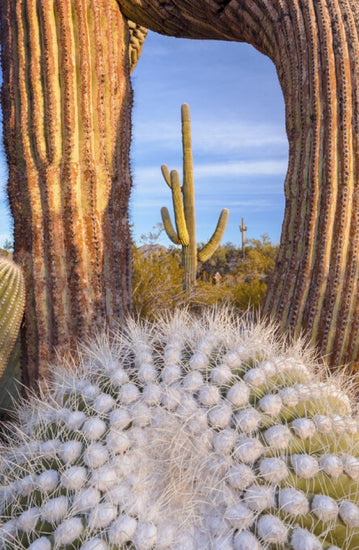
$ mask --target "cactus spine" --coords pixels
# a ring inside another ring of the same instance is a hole
[[[356,404],[343,389],[344,377],[326,379],[326,374],[298,342],[289,346],[276,338],[272,327],[239,321],[229,311],[216,309],[194,320],[183,312],[142,325],[129,321],[111,342],[107,336],[93,340],[75,369],[56,364],[49,391],[27,403],[19,412],[22,423],[13,429],[13,440],[0,448],[0,546],[2,550],[126,550],[205,550],[357,550],[359,546],[359,423]]]
[[[14,263],[11,259],[5,258],[0,258],[0,383],[6,369],[10,355],[14,347],[17,340],[21,322],[23,318],[25,305],[25,288],[23,275],[20,267]]]
[[[190,112],[188,104],[183,104],[181,108],[182,134],[183,160],[183,185],[181,189],[179,173],[175,170],[170,171],[166,165],[162,165],[161,170],[164,178],[171,190],[175,219],[176,231],[174,228],[167,208],[162,206],[161,213],[164,227],[168,236],[174,243],[182,245],[182,263],[184,270],[184,288],[189,289],[195,285],[197,270],[197,260],[203,262],[209,259],[218,247],[221,241],[226,228],[229,212],[227,208],[222,210],[215,230],[210,240],[201,250],[197,251],[196,232],[195,201],[194,189],[193,160],[191,142]]]
[[[116,0],[40,0],[1,0],[0,11],[3,80],[2,101],[4,125],[4,139],[9,169],[8,193],[14,221],[14,257],[23,268],[27,295],[23,360],[25,383],[33,384],[37,378],[46,376],[48,361],[55,357],[55,352],[75,348],[77,339],[106,323],[116,323],[131,307],[131,241],[128,222],[128,203],[131,181],[129,162],[132,94],[129,73],[137,58],[143,41],[141,27],[131,23],[129,28]]]

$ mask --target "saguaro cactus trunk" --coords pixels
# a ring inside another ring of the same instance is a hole
[[[121,0],[124,13],[138,22],[160,33],[184,37],[218,39],[247,42],[272,59],[276,67],[286,106],[286,126],[289,144],[289,164],[285,184],[286,205],[278,260],[265,301],[264,310],[280,320],[284,328],[290,328],[297,333],[304,327],[322,353],[326,354],[332,363],[357,362],[359,353],[359,166],[358,147],[359,125],[359,2],[355,0],[221,0],[167,0]]]
[[[129,77],[128,26],[115,0],[0,0],[3,81],[2,100],[5,146],[9,168],[8,192],[14,221],[16,261],[22,265],[26,281],[27,303],[25,317],[25,381],[32,383],[37,377],[46,375],[46,363],[54,357],[54,349],[62,351],[73,346],[76,340],[104,324],[118,321],[131,306],[131,247],[128,222],[128,202],[130,186],[129,153],[131,127],[130,114],[132,99]]]

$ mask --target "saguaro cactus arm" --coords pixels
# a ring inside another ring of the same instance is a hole
[[[173,226],[168,210],[166,207],[162,207],[161,210],[161,214],[164,227],[165,230],[167,235],[173,243],[177,245],[181,244],[176,231]]]
[[[25,289],[24,278],[20,267],[14,263],[11,259],[5,258],[0,258],[0,379],[5,371],[9,358],[18,336],[20,325],[24,315],[25,301]]]
[[[183,159],[183,185],[181,189],[179,173],[175,170],[169,171],[167,165],[161,165],[162,174],[172,193],[177,233],[174,229],[167,208],[162,208],[161,213],[164,226],[168,236],[174,243],[182,245],[182,263],[185,275],[183,288],[187,289],[195,284],[197,269],[197,260],[205,261],[212,255],[219,245],[225,230],[229,212],[226,208],[222,210],[215,230],[210,240],[201,251],[197,252],[196,233],[195,203],[193,169],[193,159],[191,145],[190,111],[188,104],[183,104],[181,108]]]
[[[171,183],[170,172],[167,165],[166,166],[165,164],[161,166],[161,171],[165,181],[170,188],[171,188]]]
[[[165,230],[170,239],[176,244],[180,244],[184,246],[189,246],[189,237],[186,224],[180,181],[179,175],[177,171],[173,170],[169,173],[167,166],[163,165],[161,168],[164,178],[171,190],[175,219],[176,231],[174,228],[170,219],[170,217],[167,207],[162,207],[161,212],[162,218]]]
[[[212,236],[206,245],[202,249],[198,251],[198,257],[199,261],[204,262],[208,260],[214,253],[220,244],[222,239],[228,222],[229,210],[225,208],[226,209],[222,209],[216,228]]]
[[[303,2],[288,0],[191,0],[166,0],[121,0],[121,7],[126,15],[155,31],[169,35],[199,39],[219,39],[250,43],[274,62],[286,104],[286,127],[289,144],[289,162],[285,185],[286,205],[279,253],[276,266],[269,283],[263,310],[278,319],[283,327],[298,333],[304,329],[323,355],[333,364],[359,360],[359,174],[358,149],[359,121],[359,80],[358,61],[359,39],[359,4],[357,0],[307,0]]]
[[[181,191],[179,175],[176,170],[172,170],[170,175],[171,179],[171,185],[173,205],[175,217],[175,221],[177,229],[178,238],[181,245],[188,246],[190,241],[186,223],[183,200]]]

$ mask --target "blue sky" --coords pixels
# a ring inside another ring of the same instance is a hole
[[[160,167],[163,163],[182,172],[180,105],[185,102],[190,105],[191,112],[198,241],[207,241],[214,230],[221,208],[229,207],[230,215],[224,241],[240,242],[239,224],[243,215],[248,227],[247,238],[256,238],[267,232],[274,242],[279,241],[284,208],[283,185],[287,166],[288,146],[284,125],[284,103],[274,66],[270,60],[246,44],[211,41],[199,41],[171,38],[149,33],[141,57],[132,75],[135,95],[133,113],[132,169],[134,186],[131,203],[131,216],[134,238],[138,241],[141,234],[149,232],[160,220],[160,207],[167,206],[172,213],[171,194],[161,175]],[[11,219],[6,207],[6,167],[4,155],[0,152],[0,244],[11,235]],[[160,240],[164,245],[169,243],[164,234]]]

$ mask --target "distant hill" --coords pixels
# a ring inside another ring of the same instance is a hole
[[[167,253],[169,249],[162,245],[156,244],[146,244],[139,247],[138,246],[138,250],[143,256],[144,257],[148,257],[152,255],[157,255],[165,253]]]

